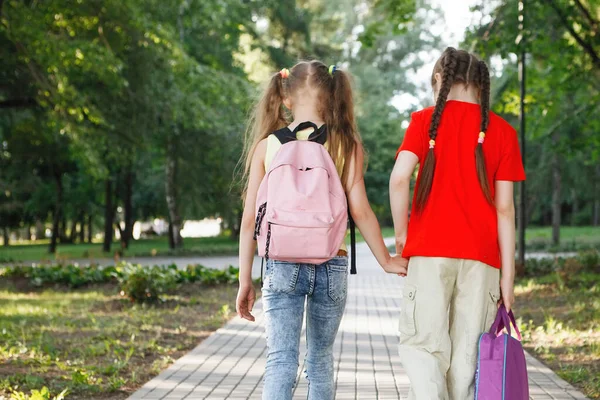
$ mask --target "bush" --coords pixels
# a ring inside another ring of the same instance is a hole
[[[573,280],[576,275],[584,268],[577,258],[569,258],[559,263],[556,272],[557,281],[560,291],[566,288]]]
[[[64,266],[60,265],[48,266],[35,265],[33,266],[23,266],[5,267],[2,275],[9,277],[20,278],[25,278],[34,286],[39,287],[45,284],[64,284],[70,287],[75,288],[94,283],[101,283],[114,281],[114,275],[115,267],[90,266],[82,267],[75,265],[68,265]]]
[[[525,263],[525,272],[526,276],[540,276],[548,274],[554,272],[557,268],[559,259],[546,257],[539,259],[535,258],[527,259]]]
[[[585,270],[589,271],[594,271],[600,267],[600,251],[593,249],[581,252],[578,257],[579,261]]]
[[[66,265],[49,266],[45,265],[25,266],[13,266],[0,268],[0,276],[25,279],[32,285],[38,287],[50,284],[66,285],[71,288],[81,287],[86,285],[102,283],[118,283],[121,292],[135,302],[157,302],[164,294],[174,291],[179,284],[198,282],[209,285],[233,283],[237,281],[238,269],[231,266],[224,270],[210,269],[200,265],[190,265],[185,269],[180,269],[174,264],[166,266],[146,266],[127,264],[122,264],[115,267]]]
[[[177,269],[170,266],[165,268],[156,266],[152,267],[144,267],[140,265],[125,264],[116,275],[119,282],[121,293],[136,302],[156,302],[160,299],[162,295],[175,289],[178,281],[178,273]]]
[[[200,265],[189,265],[186,270],[180,270],[180,282],[201,282],[207,284],[232,283],[237,282],[239,270],[232,266],[225,270],[210,269]]]

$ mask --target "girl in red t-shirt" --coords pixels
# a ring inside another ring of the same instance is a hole
[[[395,229],[397,252],[410,259],[404,290],[400,327],[400,355],[411,382],[411,399],[447,399],[460,400],[473,398],[478,338],[491,324],[496,314],[500,283],[504,305],[510,310],[514,300],[515,215],[513,196],[513,182],[525,179],[516,132],[506,121],[490,111],[490,76],[487,65],[475,56],[465,51],[447,48],[436,63],[432,76],[435,106],[414,113],[397,155],[397,159],[390,181],[390,197]],[[410,180],[417,163],[420,167],[409,224],[408,217]]]

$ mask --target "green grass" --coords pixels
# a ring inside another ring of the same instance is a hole
[[[591,226],[583,227],[563,226],[560,230],[561,240],[568,241],[600,242],[600,227],[595,227]],[[526,240],[545,239],[551,240],[552,235],[552,231],[551,227],[529,227],[526,232]]]
[[[551,227],[531,227],[526,230],[526,245],[528,250],[556,251],[577,251],[592,248],[600,249],[600,227],[581,227],[563,226],[560,230],[560,246],[553,246],[551,242],[552,235],[552,231]]]
[[[205,286],[198,284],[186,284],[181,286],[176,295],[167,296],[164,302],[154,306],[133,304],[120,295],[116,285],[104,285],[74,290],[63,287],[56,287],[40,290],[30,288],[24,280],[3,280],[0,284],[0,397],[10,398],[13,392],[29,393],[47,387],[53,397],[67,389],[67,399],[123,399],[197,344],[231,317],[235,309],[236,285]]]
[[[83,244],[59,244],[55,255],[48,253],[48,241],[43,241],[42,243],[30,244],[16,244],[9,247],[0,247],[0,262],[21,261],[52,261],[56,260],[65,261],[76,259],[83,259],[112,258],[116,252],[121,250],[120,242],[114,242],[111,248],[112,253],[103,253],[101,243]],[[167,237],[159,237],[151,239],[143,239],[131,242],[129,248],[122,253],[126,256],[152,256],[175,255],[196,255],[200,256],[222,254],[236,254],[238,249],[237,241],[227,237],[193,238],[184,239],[184,249],[174,252],[169,249]]]
[[[596,271],[569,274],[567,282],[553,274],[519,281],[516,287],[516,297],[515,312],[520,321],[526,349],[540,359],[564,379],[580,389],[585,395],[592,399],[600,399],[600,273]]]

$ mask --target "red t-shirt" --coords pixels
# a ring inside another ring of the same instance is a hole
[[[433,184],[426,206],[421,213],[415,212],[414,201],[408,228],[407,240],[403,253],[403,257],[419,256],[456,258],[477,260],[496,268],[501,267],[497,228],[497,214],[495,208],[486,201],[476,174],[475,151],[478,141],[481,120],[480,105],[457,101],[448,101],[443,112],[438,129],[435,148],[436,164]],[[495,181],[523,181],[525,177],[516,131],[502,118],[490,111],[490,120],[483,147],[488,176],[493,198]],[[419,173],[429,149],[428,131],[433,111],[432,107],[412,113],[412,120],[405,134],[403,142],[398,151],[409,151],[418,156],[420,164]]]

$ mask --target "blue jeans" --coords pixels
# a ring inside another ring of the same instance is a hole
[[[321,265],[301,264],[270,260],[267,262],[266,273],[262,289],[267,339],[267,359],[262,400],[291,400],[298,370],[299,347],[306,300],[307,320],[306,333],[307,337],[306,374],[308,381],[308,400],[333,400],[335,396],[333,358],[333,346],[345,307],[347,291],[348,257],[337,257]]]

